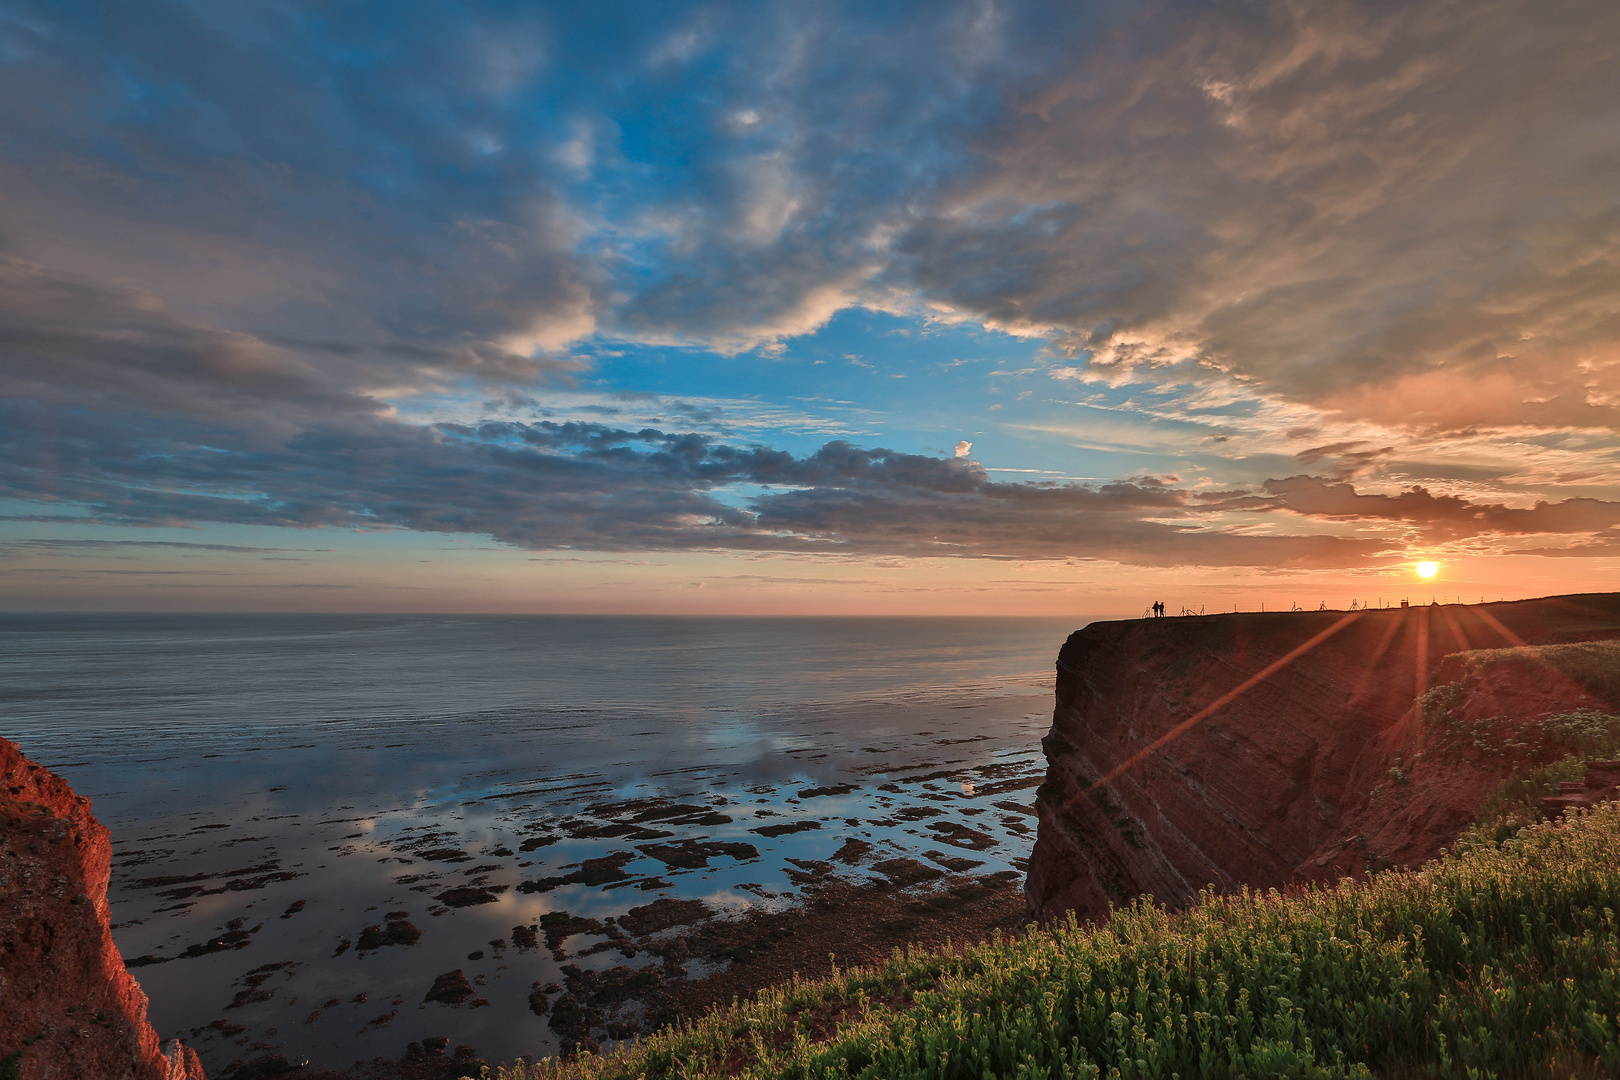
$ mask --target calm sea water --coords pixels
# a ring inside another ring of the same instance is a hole
[[[701,899],[717,912],[793,902],[805,861],[823,860],[854,837],[885,853],[944,864],[970,857],[981,873],[1021,869],[1034,839],[1027,805],[1043,766],[1037,743],[1050,722],[1052,664],[1064,637],[1084,620],[295,616],[0,616],[0,731],[91,799],[114,838],[114,936],[150,996],[153,1025],[198,1047],[211,1072],[268,1050],[337,1067],[377,1055],[398,1056],[408,1041],[441,1034],[497,1059],[554,1050],[546,1019],[529,1010],[530,989],[559,981],[559,960],[548,948],[518,949],[510,931],[556,911],[605,919],[660,897]],[[423,931],[417,943],[360,950],[361,934],[393,912]],[[436,976],[458,968],[473,982],[474,1006],[423,1001]],[[628,962],[587,934],[564,945],[570,963],[603,968]],[[578,872],[585,860],[607,858],[610,876]]]

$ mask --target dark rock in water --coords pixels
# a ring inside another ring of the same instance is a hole
[[[544,1016],[549,1011],[550,1003],[545,993],[540,987],[538,983],[532,986],[527,999],[530,1010],[537,1016]]]
[[[995,846],[995,839],[987,834],[955,822],[946,822],[934,821],[926,827],[934,833],[940,841],[955,846],[977,850],[984,850]]]
[[[240,1008],[253,1003],[270,1000],[274,995],[273,991],[260,989],[275,973],[298,966],[293,961],[281,961],[258,966],[247,973],[239,980],[246,988],[236,994],[231,1003],[225,1005],[226,1009]]]
[[[804,799],[817,797],[838,796],[857,791],[857,786],[853,784],[840,784],[842,785],[820,787],[804,789],[797,792],[797,798]]]
[[[975,860],[959,857],[955,857],[933,850],[924,852],[925,857],[955,873],[965,872],[983,865],[982,861]]]
[[[257,925],[250,930],[244,930],[245,918],[235,918],[225,924],[225,931],[205,942],[190,945],[180,954],[179,959],[187,959],[224,951],[242,949],[250,944],[252,935],[263,929],[263,923]]]
[[[852,866],[857,865],[865,859],[872,850],[872,845],[864,840],[851,837],[831,856],[831,860]]]
[[[749,829],[750,832],[772,838],[803,831],[816,830],[821,829],[821,822],[812,820],[795,821]]]
[[[724,855],[739,861],[760,857],[758,849],[750,844],[738,842],[687,840],[677,844],[654,844],[640,846],[640,851],[672,868],[685,869],[699,869],[707,867],[709,858]]]
[[[473,988],[461,968],[437,976],[432,986],[424,998],[424,1002],[438,1002],[458,1006],[473,996]],[[432,1040],[424,1040],[425,1047]],[[440,1046],[448,1044],[448,1039]]]
[[[785,874],[792,883],[801,887],[813,888],[823,883],[831,876],[833,868],[829,862],[817,860],[804,860],[790,857],[784,860],[799,869],[784,869]]]
[[[436,898],[438,902],[452,908],[461,908],[496,902],[498,898],[495,892],[486,887],[456,887],[439,894]]]
[[[450,1044],[450,1037],[442,1036],[424,1038],[421,1042],[422,1048],[425,1054],[432,1056],[443,1054]]]
[[[366,927],[361,933],[356,947],[359,952],[368,951],[391,945],[414,945],[421,937],[422,931],[410,922],[406,913],[399,912],[386,915],[384,924]]]
[[[536,947],[538,936],[538,926],[514,926],[511,932],[511,939],[514,947],[521,951]]]
[[[224,1080],[265,1080],[286,1075],[300,1070],[304,1063],[295,1063],[278,1055],[267,1055],[248,1062],[236,1065],[224,1074]]]
[[[455,863],[470,861],[472,857],[463,850],[452,848],[439,848],[412,852],[416,857],[432,861],[441,861]]]
[[[603,1029],[610,1039],[627,1037],[637,1029],[635,1025],[624,1025],[613,1020],[612,1009],[655,994],[665,986],[663,975],[658,970],[618,967],[605,971],[588,970],[569,963],[562,968],[569,989],[551,1006],[550,1029],[558,1036],[563,1054],[593,1051],[598,1046],[592,1030]],[[559,987],[546,987],[551,992]],[[531,993],[531,1008],[535,999]]]
[[[920,882],[939,879],[944,876],[943,872],[908,858],[897,858],[872,864],[871,869],[887,878],[897,887],[903,887]]]
[[[1476,818],[1501,781],[1524,766],[1509,754],[1479,754],[1462,729],[1493,724],[1489,745],[1510,749],[1542,715],[1619,704],[1527,651],[1507,648],[1620,638],[1620,594],[1592,594],[1486,605],[1441,605],[1361,611],[1240,614],[1093,623],[1071,635],[1058,656],[1054,723],[1043,744],[1049,767],[1037,794],[1038,834],[1025,888],[1032,916],[1102,918],[1109,906],[1146,893],[1175,908],[1193,901],[1202,888],[1271,887],[1361,875],[1380,866],[1417,865],[1433,857]]]
[[[633,908],[617,919],[617,924],[625,931],[633,936],[640,937],[662,931],[678,925],[689,925],[709,916],[712,911],[700,900],[679,900],[664,898],[647,905]]]
[[[92,815],[90,803],[48,770],[24,757],[16,744],[0,738],[0,974],[0,1073],[23,1077],[84,1077],[99,1080],[203,1080],[203,1071],[194,1051],[173,1040],[164,1051],[146,1018],[147,998],[126,968],[112,939],[106,894],[112,864],[109,833]]]
[[[573,873],[524,882],[517,886],[519,893],[548,892],[560,886],[571,884],[582,884],[598,886],[612,882],[630,880],[630,875],[623,872],[622,867],[636,857],[632,852],[613,852],[606,856],[584,860]]]
[[[548,912],[540,918],[539,927],[545,934],[548,947],[561,959],[560,950],[563,943],[568,938],[578,934],[603,934],[606,929],[603,923],[593,918],[575,916],[565,911]]]
[[[654,829],[632,823],[618,822],[605,824],[589,822],[566,822],[561,825],[569,839],[615,839],[644,840],[664,838],[675,834],[665,830]]]

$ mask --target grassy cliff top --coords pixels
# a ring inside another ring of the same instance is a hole
[[[1455,655],[1471,673],[1479,673],[1490,667],[1509,666],[1523,669],[1533,679],[1546,671],[1555,671],[1582,687],[1596,699],[1612,706],[1620,706],[1620,641],[1612,639],[1547,645],[1473,650]]]

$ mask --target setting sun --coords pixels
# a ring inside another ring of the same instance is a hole
[[[1416,571],[1419,576],[1426,579],[1434,577],[1438,571],[1438,563],[1431,561],[1423,561],[1416,564]]]

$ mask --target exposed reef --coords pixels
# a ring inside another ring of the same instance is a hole
[[[204,1080],[196,1053],[174,1040],[164,1049],[146,1018],[147,998],[125,967],[111,934],[107,896],[111,857],[109,833],[92,815],[89,800],[76,796],[63,780],[23,756],[16,744],[0,738],[0,1075],[15,1075],[24,1080],[50,1080],[93,1077],[104,1080]]]
[[[1224,615],[1093,623],[1069,636],[1058,658],[1053,727],[1043,742],[1049,769],[1037,795],[1038,835],[1026,882],[1027,909],[1035,918],[1094,918],[1143,893],[1178,908],[1206,888],[1269,887],[1358,875],[1390,865],[1416,865],[1434,856],[1474,820],[1504,779],[1535,758],[1543,718],[1585,710],[1612,712],[1620,702],[1620,686],[1579,651],[1527,647],[1620,639],[1620,594],[1590,594],[1500,604],[1428,606],[1364,611]]]

